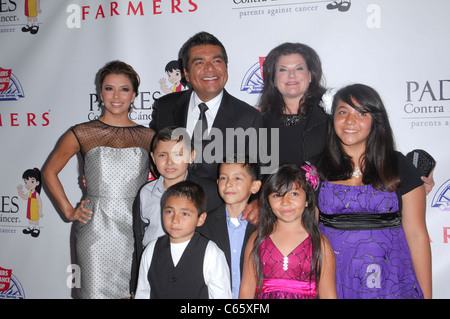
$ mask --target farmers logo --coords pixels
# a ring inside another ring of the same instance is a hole
[[[25,299],[25,294],[22,286],[18,279],[13,274],[11,269],[4,269],[0,267],[0,299]]]
[[[9,101],[13,100],[17,101],[20,98],[25,98],[24,92],[20,83],[16,76],[13,74],[11,69],[4,69],[0,67],[0,101]]]

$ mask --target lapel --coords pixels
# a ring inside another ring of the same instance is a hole
[[[212,126],[217,128],[221,130],[225,134],[227,127],[234,127],[235,123],[234,123],[233,119],[237,116],[234,111],[234,104],[230,96],[224,88],[222,99],[219,108]]]
[[[220,244],[220,247],[222,247],[227,259],[230,263],[231,265],[231,256],[229,239],[227,225],[226,214],[226,210],[225,205],[221,205],[219,208],[220,211],[215,216],[216,220],[214,224],[216,229]]]
[[[249,222],[248,222],[246,230],[244,237],[242,251],[241,249],[240,263],[241,275],[242,273],[244,260],[245,254],[245,250],[249,239],[253,232],[257,230],[257,226],[254,225]]]
[[[182,127],[186,127],[188,112],[189,107],[189,103],[192,92],[192,90],[190,90],[183,92],[180,97],[176,102],[176,107],[174,108],[172,113],[173,117],[173,122],[175,126]]]

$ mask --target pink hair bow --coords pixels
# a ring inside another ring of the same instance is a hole
[[[311,165],[307,162],[306,161],[306,165],[301,166],[302,169],[306,171],[305,175],[306,179],[311,185],[314,190],[316,190],[318,186],[319,183],[318,174],[316,167]]]

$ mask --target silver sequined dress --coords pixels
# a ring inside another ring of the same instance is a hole
[[[77,263],[81,270],[81,287],[77,289],[77,295],[81,298],[124,298],[130,296],[129,290],[132,256],[134,247],[134,241],[132,225],[132,204],[139,188],[148,179],[150,145],[154,134],[153,130],[142,126],[124,127],[112,127],[97,120],[77,125],[72,129],[79,142],[84,159],[84,173],[86,181],[87,199],[91,201],[85,206],[93,211],[92,219],[86,224],[75,222],[75,243]]]

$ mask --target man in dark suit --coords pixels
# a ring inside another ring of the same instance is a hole
[[[166,95],[155,101],[150,125],[156,132],[167,126],[174,126],[185,127],[194,140],[195,148],[197,154],[195,162],[190,169],[195,175],[215,181],[217,177],[217,169],[218,165],[226,154],[235,153],[238,147],[244,147],[245,152],[258,152],[258,136],[259,130],[262,126],[262,117],[256,109],[244,102],[230,95],[224,88],[228,79],[227,66],[228,59],[225,48],[219,40],[207,32],[200,32],[192,37],[184,44],[179,53],[182,63],[184,74],[191,87],[189,90]],[[206,128],[206,133],[197,127],[198,123],[202,123],[202,128]],[[206,104],[206,111],[202,111],[200,104]],[[249,154],[254,158],[258,158],[258,154]]]

